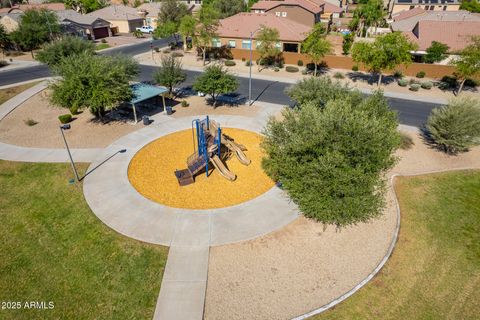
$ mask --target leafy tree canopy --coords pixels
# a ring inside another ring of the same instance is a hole
[[[405,36],[398,32],[395,32],[377,37],[373,43],[362,42],[358,42],[353,45],[352,52],[352,57],[354,61],[362,63],[368,67],[370,71],[379,74],[379,79],[378,83],[380,86],[381,80],[381,76],[382,70],[392,70],[399,65],[411,63],[412,57],[410,52],[416,50],[416,45],[409,41]]]
[[[467,78],[473,78],[480,77],[480,37],[472,37],[472,43],[463,49],[460,53],[460,58],[455,61],[456,68],[456,72],[459,77],[463,79],[459,88],[458,93],[460,93]]]
[[[432,41],[431,45],[426,50],[427,54],[423,57],[424,62],[429,63],[439,62],[440,61],[446,58],[446,53],[448,52],[449,48],[447,45],[436,41]]]
[[[315,65],[314,70],[314,76],[318,75],[317,74],[317,66],[321,61],[324,56],[332,51],[332,46],[330,42],[326,38],[326,29],[323,24],[319,23],[314,26],[312,30],[302,45],[302,51],[306,54],[311,58]]]
[[[212,65],[206,67],[204,72],[196,79],[193,85],[194,90],[208,94],[211,96],[213,105],[216,105],[216,100],[219,94],[224,94],[234,92],[239,86],[238,82],[233,75],[232,75],[225,69],[220,65]]]
[[[178,26],[180,23],[180,21],[184,16],[189,14],[188,7],[182,2],[174,0],[166,0],[162,1],[162,5],[158,17],[160,24],[164,24],[168,22],[174,22]]]
[[[302,104],[300,108],[284,109],[282,120],[270,119],[264,131],[265,137],[263,147],[267,155],[262,164],[267,173],[274,179],[280,181],[292,200],[297,204],[304,215],[322,222],[341,226],[366,221],[380,215],[384,206],[385,183],[382,175],[394,165],[396,159],[393,154],[400,142],[400,137],[397,131],[398,124],[396,114],[390,110],[382,93],[379,91],[358,103],[353,103],[358,98],[328,100],[322,108],[314,102]],[[315,81],[321,81],[316,78],[311,78]],[[336,90],[330,87],[329,91]]]
[[[480,101],[472,98],[463,97],[450,100],[449,105],[434,109],[428,119],[426,127],[429,135],[433,142],[446,152],[455,154],[459,152],[468,151],[468,148],[480,144]]]
[[[95,46],[93,42],[87,41],[77,37],[68,36],[47,44],[42,48],[44,49],[37,54],[37,59],[42,62],[50,66],[53,66],[59,64],[63,58],[73,55],[83,53],[94,54],[95,50]]]
[[[182,69],[182,65],[179,59],[176,58],[171,55],[163,56],[161,60],[161,65],[157,71],[155,72],[153,77],[156,82],[157,83],[166,87],[169,88],[169,93],[172,94],[174,87],[181,83],[185,81],[186,77],[186,73]]]
[[[106,1],[96,0],[64,0],[65,6],[83,14],[85,14],[93,11],[98,10],[108,5]]]
[[[78,55],[72,55],[65,58],[54,69],[56,74],[63,78],[51,84],[52,93],[51,100],[53,104],[66,108],[89,109],[91,113],[100,119],[108,111],[117,107],[120,102],[129,101],[132,97],[132,91],[129,84],[139,73],[138,63],[133,60],[133,58],[125,56],[95,56],[85,52]]]
[[[213,7],[217,9],[219,11],[221,19],[237,14],[237,13],[245,11],[246,9],[245,1],[243,0],[213,0],[212,3]]]
[[[260,58],[263,63],[270,64],[277,61],[281,53],[279,35],[279,33],[277,29],[264,26],[263,25],[261,29],[258,33],[256,38],[257,42],[256,50],[260,53]]]
[[[20,22],[17,30],[11,33],[11,40],[15,43],[22,49],[28,51],[32,51],[32,57],[33,55],[33,50],[38,48],[43,44],[51,39],[60,32],[60,26],[56,14],[52,11],[45,9],[29,9],[24,12],[20,19]]]
[[[206,54],[207,49],[211,46],[212,40],[216,35],[219,23],[219,12],[210,5],[203,5],[198,15],[198,23],[196,27],[195,33],[193,35],[193,42],[202,52],[203,59],[203,63],[205,66]]]
[[[475,13],[480,13],[480,2],[477,0],[462,0],[462,2],[460,8],[462,10],[466,10]]]

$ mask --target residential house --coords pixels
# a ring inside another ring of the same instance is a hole
[[[218,37],[212,41],[212,47],[220,47],[225,46],[230,48],[245,49],[250,49],[252,45],[250,38],[251,32],[254,32],[253,39],[258,35],[258,31],[264,26],[278,30],[280,42],[276,45],[283,51],[288,52],[300,52],[301,43],[305,40],[311,30],[311,27],[293,20],[283,18],[274,14],[268,13],[257,13],[251,12],[249,13],[239,13],[233,16],[220,20],[219,28],[217,30]],[[260,42],[256,41],[252,49],[257,48]]]
[[[145,2],[136,8],[138,14],[144,17],[144,25],[149,26],[156,28],[158,25],[158,16],[162,6],[162,2]],[[198,10],[200,6],[195,4],[194,1],[180,1],[186,4],[188,9],[192,12]],[[188,5],[187,2],[191,2]]]
[[[103,19],[88,15],[83,15],[73,10],[65,10],[56,12],[58,17],[64,33],[71,34],[83,37],[87,39],[94,40],[103,38],[108,37],[112,35],[109,22]]]
[[[297,22],[308,26],[312,26],[316,23],[321,22],[330,22],[332,18],[339,18],[343,10],[343,9],[329,2],[326,2],[322,0],[264,0],[256,3],[251,7],[251,11],[257,13],[273,13],[278,17],[287,18]]]
[[[480,14],[477,14],[462,10],[458,11],[429,11],[419,8],[402,12],[392,16],[394,21],[391,25],[392,30],[401,32],[418,45],[418,50],[417,54],[425,54],[425,50],[431,45],[432,41],[440,42],[449,46],[452,52],[460,50],[469,44],[472,36],[480,36]]]
[[[142,27],[144,24],[144,17],[136,10],[138,9],[123,5],[112,5],[92,12],[86,15],[88,16],[103,19],[109,22],[111,26],[111,30],[112,34],[121,33],[129,33],[134,31],[138,27]]]
[[[416,8],[421,8],[428,11],[457,11],[460,9],[461,1],[459,0],[392,0],[391,5],[390,13],[393,15],[400,12]]]

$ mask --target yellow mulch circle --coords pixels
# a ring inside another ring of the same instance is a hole
[[[180,131],[160,138],[152,142],[143,148],[134,156],[129,165],[128,174],[130,182],[138,192],[149,199],[170,207],[193,209],[207,209],[220,208],[235,205],[252,199],[264,193],[274,186],[274,182],[265,174],[261,167],[261,160],[264,155],[260,147],[262,137],[255,133],[240,129],[222,128],[222,132],[239,144],[243,144],[248,150],[244,152],[251,161],[250,165],[246,166],[240,163],[238,159],[233,154],[224,162],[229,170],[238,176],[235,181],[229,181],[220,175],[210,162],[209,167],[210,174],[207,179],[205,172],[197,174],[195,178],[195,183],[180,187],[174,173],[175,169],[185,169],[187,157],[193,153],[192,130]]]

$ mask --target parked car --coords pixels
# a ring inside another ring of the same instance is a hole
[[[143,33],[147,33],[152,34],[154,30],[154,28],[150,26],[144,26],[140,27],[137,27],[136,30],[141,32]]]

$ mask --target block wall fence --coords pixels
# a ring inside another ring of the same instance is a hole
[[[455,71],[455,67],[451,66],[416,63],[412,63],[406,67],[400,66],[396,69],[400,71],[405,75],[410,76],[415,76],[420,71],[425,71],[426,77],[439,79],[446,75],[452,75]],[[350,56],[340,56],[328,55],[324,57],[323,62],[330,68],[351,70],[354,65],[358,65],[360,71],[366,71],[365,67],[361,64],[354,63]],[[297,65],[298,60],[302,60],[305,65],[311,61],[309,57],[303,54],[290,52],[283,52],[282,54],[285,64]],[[230,50],[234,59],[242,60],[241,59],[249,60],[250,56],[250,50],[232,48]],[[253,51],[253,60],[255,61],[259,58],[259,54],[255,51]],[[393,73],[395,70],[387,70],[386,73]]]

